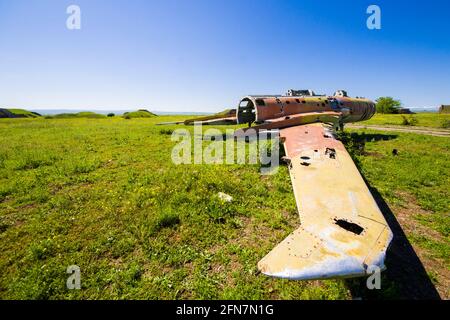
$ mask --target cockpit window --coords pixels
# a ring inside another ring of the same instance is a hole
[[[331,101],[330,99],[330,104],[332,109],[336,110],[340,108],[339,105],[338,101],[334,99],[332,99]]]
[[[245,107],[249,104],[249,100],[242,100],[239,105],[241,107]]]

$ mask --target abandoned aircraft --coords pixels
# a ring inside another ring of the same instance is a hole
[[[286,154],[283,160],[287,162],[300,219],[300,226],[258,262],[258,269],[264,274],[276,277],[298,280],[359,277],[371,274],[375,271],[385,269],[384,261],[387,249],[394,236],[361,175],[344,146],[335,136],[335,131],[343,129],[345,123],[361,121],[371,118],[375,112],[375,103],[365,98],[350,98],[344,90],[337,91],[333,96],[317,95],[311,90],[289,90],[286,95],[266,96],[245,96],[240,102],[235,112],[229,110],[212,116],[187,120],[183,124],[228,124],[233,123],[255,125],[254,130],[271,130],[278,129]],[[249,128],[243,128],[235,131],[235,136],[245,135]]]

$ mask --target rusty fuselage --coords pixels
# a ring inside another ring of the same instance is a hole
[[[307,113],[313,113],[334,112],[342,114],[342,123],[362,121],[370,119],[375,113],[375,103],[369,99],[334,96],[246,96],[240,101],[237,112],[237,123],[263,123],[269,120],[286,118],[288,120],[290,116]]]

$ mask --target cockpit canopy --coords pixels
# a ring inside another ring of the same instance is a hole
[[[314,96],[316,95],[314,91],[309,89],[303,90],[299,90],[289,89],[286,94],[286,96]]]
[[[348,97],[347,91],[343,90],[337,90],[334,94],[334,96],[341,97]]]

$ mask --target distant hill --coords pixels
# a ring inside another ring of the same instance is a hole
[[[102,118],[106,118],[106,116],[102,114],[100,114],[93,112],[79,112],[77,113],[64,113],[52,115],[51,116],[49,115],[45,117],[48,118],[61,119],[80,118],[90,118],[95,119]]]
[[[123,115],[123,117],[128,119],[133,118],[148,118],[157,116],[157,115],[149,111],[144,109],[140,109],[140,110],[132,112],[125,112]]]
[[[47,115],[51,115],[67,113],[76,113],[88,111],[93,112],[98,114],[102,114],[106,115],[110,113],[121,114],[132,111],[134,110],[132,108],[114,109],[101,109],[91,108],[88,108],[84,109],[33,109],[31,110],[37,112],[43,116]]]
[[[31,110],[43,115],[42,116],[48,115],[52,115],[64,113],[76,113],[86,111],[86,109],[35,109],[37,108]],[[197,116],[204,115],[209,115],[212,113],[210,112],[182,111],[169,111],[151,110],[152,113],[158,116],[161,115],[193,115]],[[117,115],[122,115],[128,112],[134,112],[134,108],[112,109],[107,109],[89,108],[90,111],[100,114],[106,115],[110,113],[113,113]]]
[[[32,112],[22,109],[6,109],[0,108],[0,118],[34,118],[41,117],[40,113]]]

